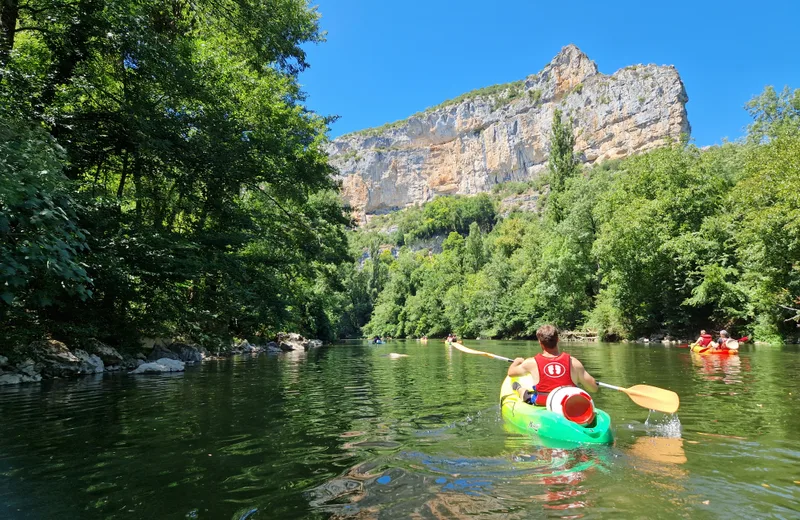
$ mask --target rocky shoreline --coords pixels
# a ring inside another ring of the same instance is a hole
[[[236,355],[280,354],[292,351],[302,351],[322,347],[322,341],[314,339],[309,340],[297,333],[279,333],[275,340],[263,345],[253,345],[245,340],[225,351],[212,354],[202,347],[172,340],[153,340],[144,344],[150,344],[149,351],[132,354],[122,354],[114,348],[94,339],[89,341],[81,348],[70,349],[62,342],[55,340],[42,340],[33,342],[26,347],[13,350],[8,356],[0,355],[0,386],[39,382],[46,379],[71,378],[106,372],[125,372],[132,375],[184,371],[186,366],[214,359],[219,359]]]

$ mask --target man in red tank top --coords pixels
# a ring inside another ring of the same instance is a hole
[[[558,330],[553,325],[544,325],[538,329],[536,334],[543,352],[531,358],[516,358],[508,370],[508,377],[521,377],[531,373],[535,385],[532,391],[522,388],[515,382],[513,386],[524,400],[536,405],[544,406],[549,392],[561,386],[575,386],[579,384],[591,392],[597,392],[599,388],[594,379],[584,368],[580,361],[566,353],[560,353],[558,347]]]

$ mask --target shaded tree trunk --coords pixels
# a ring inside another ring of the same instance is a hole
[[[123,158],[123,162],[121,174],[119,183],[117,191],[117,198],[121,199],[124,193],[124,190],[127,177],[129,156],[126,149]]]
[[[19,0],[0,0],[0,67],[4,67],[7,63],[10,53],[13,49],[16,32],[16,28],[19,12]]]

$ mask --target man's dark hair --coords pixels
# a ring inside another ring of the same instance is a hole
[[[537,338],[544,347],[551,349],[556,348],[558,344],[558,330],[555,326],[551,325],[544,325],[538,329],[536,333]]]

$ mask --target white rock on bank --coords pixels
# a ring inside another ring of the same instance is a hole
[[[0,375],[0,385],[7,385],[18,384],[22,381],[22,377],[20,374],[11,373],[7,374]]]
[[[162,358],[155,361],[142,364],[137,368],[129,373],[132,374],[140,374],[155,373],[172,372],[185,371],[185,363],[181,361],[167,358]]]
[[[74,351],[74,355],[80,360],[80,373],[87,374],[103,373],[105,369],[104,363],[101,358],[94,354],[90,354],[83,350],[78,349]]]
[[[8,385],[31,382],[38,382],[42,380],[41,374],[35,374],[31,376],[23,374],[13,373],[6,373],[0,376],[0,386],[4,385]]]
[[[29,358],[17,364],[16,369],[17,372],[23,375],[32,377],[40,374],[39,373],[36,368],[34,361]]]

